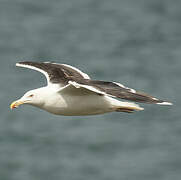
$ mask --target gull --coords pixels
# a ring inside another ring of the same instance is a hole
[[[57,115],[74,116],[94,115],[101,114],[111,112],[126,112],[128,113],[136,111],[140,111],[144,109],[134,102],[164,105],[172,105],[172,103],[161,100],[147,94],[140,92],[116,82],[101,81],[97,80],[92,80],[89,76],[78,69],[72,66],[65,64],[60,64],[48,62],[31,62],[28,61],[16,63],[16,66],[21,67],[27,68],[38,71],[44,74],[46,78],[47,82],[47,86],[32,90],[25,93],[20,99],[13,102],[10,106],[11,109],[17,108],[19,106],[23,104],[31,105]],[[133,102],[127,102],[132,100]],[[121,99],[121,101],[117,99]]]

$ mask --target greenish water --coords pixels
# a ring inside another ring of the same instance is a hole
[[[0,0],[0,79],[1,83],[0,98],[0,118],[0,179],[5,180],[59,180],[90,180],[94,179],[103,180],[180,180],[181,174],[181,159],[180,155],[181,149],[181,117],[180,112],[181,100],[180,91],[181,83],[180,79],[181,75],[181,1],[157,0],[111,0],[73,0],[65,1],[29,0],[25,1],[19,0]],[[28,90],[43,86],[45,82],[44,76],[36,72],[14,67],[15,63],[23,60],[46,61],[53,61],[59,63],[66,63],[79,68],[89,74],[92,79],[112,80],[122,83],[126,86],[141,90],[174,103],[172,107],[152,105],[144,105],[145,111],[132,114],[114,113],[96,116],[82,117],[73,117],[55,116],[29,106],[23,106],[13,112],[9,108],[10,103],[21,96]]]

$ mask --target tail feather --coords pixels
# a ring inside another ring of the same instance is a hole
[[[131,113],[135,111],[140,111],[145,109],[143,108],[138,105],[134,103],[126,102],[122,102],[122,105],[117,107],[116,107],[115,111],[118,112],[124,112]]]

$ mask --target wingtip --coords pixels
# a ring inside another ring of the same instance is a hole
[[[20,61],[22,62],[18,62],[14,65],[19,66],[24,65],[22,64],[26,62]]]
[[[156,104],[160,105],[173,105],[173,103],[169,102],[163,102],[159,103]]]
[[[24,67],[30,65],[28,64],[33,62],[27,61],[20,61],[22,62],[17,62],[15,65],[19,67]]]
[[[18,66],[20,65],[20,62],[19,62],[14,65]]]

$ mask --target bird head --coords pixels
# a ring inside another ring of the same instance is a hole
[[[41,104],[42,103],[42,99],[39,97],[41,97],[40,94],[41,93],[40,90],[36,89],[38,90],[31,90],[27,92],[19,99],[11,103],[10,108],[13,109],[18,107],[23,104],[28,104],[36,106],[37,104],[37,106]]]

